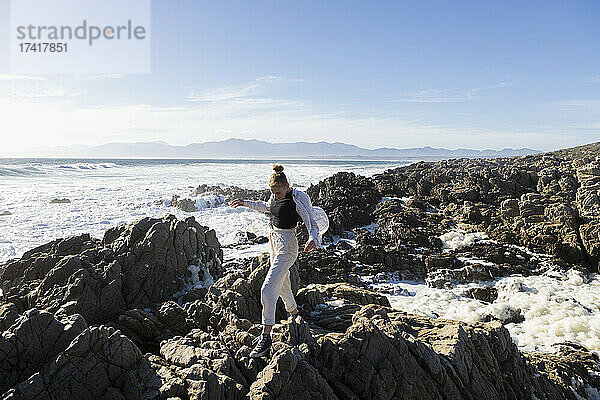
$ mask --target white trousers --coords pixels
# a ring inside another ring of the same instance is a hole
[[[274,325],[275,319],[276,305],[279,297],[281,297],[288,313],[297,309],[297,305],[292,292],[290,278],[290,269],[296,260],[298,255],[298,243],[293,229],[285,229],[273,228],[269,234],[270,244],[270,268],[265,278],[261,291],[261,301],[263,306],[262,315],[262,323],[265,325]]]

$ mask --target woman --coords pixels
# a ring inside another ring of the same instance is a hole
[[[229,204],[233,207],[243,206],[270,214],[271,229],[269,234],[270,246],[270,268],[261,289],[262,315],[263,332],[255,347],[249,357],[259,357],[267,353],[272,343],[270,333],[275,321],[275,315],[277,300],[281,295],[286,309],[293,317],[299,312],[292,292],[290,280],[290,268],[295,262],[298,255],[298,244],[294,230],[298,222],[302,220],[308,231],[309,239],[304,247],[304,251],[310,251],[320,246],[320,234],[315,215],[309,196],[305,193],[291,188],[281,165],[273,165],[274,173],[270,176],[269,184],[272,195],[268,201],[234,200]]]

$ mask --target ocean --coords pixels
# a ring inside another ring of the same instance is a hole
[[[4,211],[11,215],[0,215],[0,261],[21,256],[25,251],[58,238],[87,233],[99,238],[110,227],[145,217],[161,217],[169,213],[182,217],[189,216],[189,213],[167,206],[173,195],[190,198],[190,192],[201,184],[242,187],[248,189],[266,189],[274,160],[240,160],[112,159],[12,159],[0,159],[0,214]],[[246,230],[265,235],[268,228],[264,216],[246,209],[234,209],[223,205],[215,207],[218,199],[203,197],[195,200],[199,211],[192,213],[198,222],[214,229],[222,244],[231,243],[237,231]],[[292,160],[282,161],[287,176],[295,187],[303,189],[339,171],[348,171],[368,176],[408,163],[400,161]],[[51,199],[66,199],[71,203],[51,203]],[[253,249],[245,255],[259,254],[262,249]],[[226,254],[230,258],[236,255]]]
[[[223,204],[217,196],[200,196],[194,199],[198,210],[190,213],[169,206],[171,196],[176,195],[190,198],[191,191],[201,184],[266,189],[273,162],[281,161],[292,184],[302,190],[341,170],[368,176],[410,163],[407,161],[303,160],[235,160],[53,159],[0,159],[0,262],[19,257],[26,251],[55,239],[86,233],[100,239],[107,228],[144,217],[160,217],[170,213],[182,218],[193,215],[198,222],[215,230],[222,245],[232,244],[237,231],[250,231],[260,235],[268,235],[268,224],[265,215],[242,207],[235,209]],[[393,275],[360,277],[377,290],[385,290],[393,307],[434,318],[448,318],[471,322],[484,321],[490,315],[502,319],[509,313],[518,310],[524,317],[523,321],[505,325],[520,348],[524,350],[553,352],[555,343],[570,341],[581,344],[596,352],[600,352],[600,278],[596,275],[584,276],[577,272],[550,268],[541,275],[528,277],[510,276],[487,282],[471,283],[448,289],[431,288],[424,282],[410,282]],[[449,249],[467,245],[475,240],[486,240],[484,232],[478,235],[450,232],[441,237]],[[498,299],[489,305],[463,295],[474,286],[494,286],[498,292]],[[235,249],[224,248],[225,261],[268,252],[268,243]],[[69,199],[70,203],[51,203],[52,199]],[[377,228],[373,223],[368,229]],[[474,263],[485,261],[469,260]]]

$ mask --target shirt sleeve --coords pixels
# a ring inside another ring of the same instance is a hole
[[[310,239],[314,241],[317,246],[320,246],[318,226],[315,219],[311,200],[307,193],[298,191],[298,198],[305,212],[301,214],[305,227],[306,226]]]
[[[258,211],[265,213],[270,213],[270,210],[271,198],[267,202],[259,200],[255,201],[251,200],[244,200],[243,203],[244,206],[252,209]]]

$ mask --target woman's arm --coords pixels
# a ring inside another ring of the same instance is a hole
[[[236,199],[229,203],[230,206],[235,207],[243,206],[262,212],[266,213],[270,213],[270,204],[271,198],[268,203],[260,200],[255,201],[251,200]]]
[[[316,247],[320,246],[318,226],[314,217],[311,199],[306,193],[296,190],[295,193],[295,200],[298,212],[301,217],[308,232],[309,240],[305,247],[305,251],[309,251]],[[313,245],[309,242],[315,243]]]

